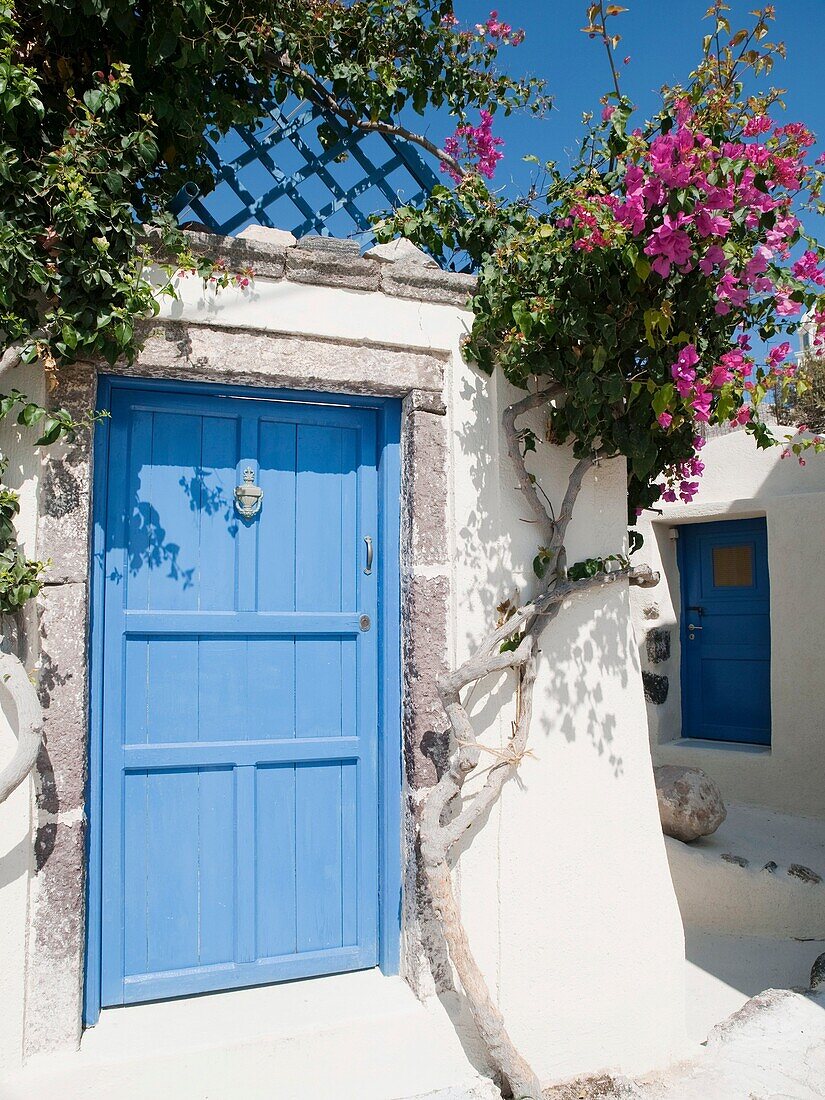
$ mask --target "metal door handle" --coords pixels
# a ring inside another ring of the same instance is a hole
[[[688,630],[691,631],[702,630],[703,628],[702,626],[693,624],[694,623],[688,623]]]
[[[364,570],[365,575],[370,575],[372,571],[373,555],[373,545],[372,538],[368,536],[364,536],[364,541],[366,545],[366,564]]]

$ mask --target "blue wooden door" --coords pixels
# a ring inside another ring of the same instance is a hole
[[[146,389],[112,385],[106,512],[102,717],[102,860],[101,967],[102,1004],[118,1004],[374,966],[378,940],[377,595],[382,556],[378,528],[375,409],[215,395],[201,391]],[[235,508],[234,491],[248,469],[264,494],[259,515],[243,520]],[[366,572],[366,538],[374,539],[375,560]]]
[[[770,741],[770,611],[766,524],[764,518],[684,525],[679,530],[680,562],[682,590],[682,692],[683,736],[721,741],[769,745]]]

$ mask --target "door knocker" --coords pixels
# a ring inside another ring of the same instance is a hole
[[[257,515],[261,508],[264,493],[260,487],[254,484],[254,471],[250,466],[244,470],[243,479],[243,484],[236,487],[234,491],[235,499],[235,506],[238,513],[243,519],[250,519]]]

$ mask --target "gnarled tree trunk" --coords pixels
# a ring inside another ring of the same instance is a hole
[[[538,1077],[513,1043],[470,948],[452,886],[449,858],[457,842],[489,811],[526,752],[531,718],[538,638],[566,600],[582,592],[611,585],[625,579],[644,585],[652,583],[649,575],[625,569],[572,581],[567,578],[564,539],[584,477],[598,456],[580,459],[572,470],[559,512],[552,516],[544,506],[537,483],[525,468],[516,421],[520,415],[561,395],[561,390],[553,389],[530,395],[504,411],[503,427],[523,498],[528,502],[539,525],[550,560],[548,583],[539,594],[486,637],[474,654],[454,671],[439,678],[438,689],[455,747],[445,771],[429,793],[422,809],[419,831],[422,866],[434,910],[441,923],[449,953],[477,1029],[491,1060],[514,1097],[541,1100],[542,1092]],[[508,741],[497,762],[489,769],[482,788],[465,802],[461,801],[463,785],[479,764],[482,750],[460,695],[463,689],[489,675],[512,669],[518,677],[517,709]],[[518,639],[517,648],[501,652],[502,643]]]

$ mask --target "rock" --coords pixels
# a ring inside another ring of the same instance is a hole
[[[745,868],[749,866],[749,862],[746,857],[730,853],[722,853],[721,859],[725,861],[739,866]]]
[[[360,247],[356,241],[344,238],[339,238],[311,233],[303,236],[298,240],[297,244],[300,249],[323,255],[338,257],[360,259]]]
[[[238,234],[237,238],[283,247],[295,247],[296,239],[292,233],[279,229],[258,225],[249,225]]]
[[[652,664],[657,664],[669,660],[671,653],[671,633],[669,629],[658,627],[649,630],[646,635],[646,649],[648,661]]]
[[[815,991],[825,986],[825,953],[821,953],[815,960],[812,966],[810,977],[810,988]]]
[[[788,874],[810,884],[821,884],[822,878],[817,872],[806,866],[795,863],[789,866],[788,870]]]
[[[435,260],[405,238],[398,238],[391,241],[373,246],[364,254],[384,262],[401,262],[432,267],[437,267]]]
[[[669,689],[669,677],[653,673],[643,669],[642,674],[643,687],[645,698],[652,703],[656,705],[661,705],[667,700]]]
[[[719,788],[711,778],[700,769],[673,765],[653,767],[661,822],[664,833],[686,843],[713,833],[725,819],[727,814]]]

